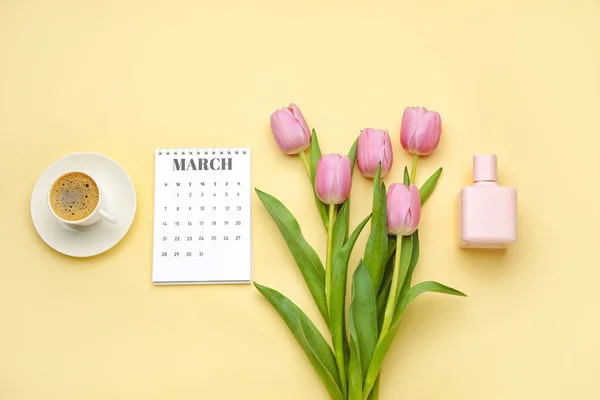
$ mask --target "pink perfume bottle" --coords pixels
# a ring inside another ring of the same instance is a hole
[[[464,248],[485,248],[500,249],[511,243],[515,243],[517,236],[517,194],[515,189],[511,187],[500,186],[497,182],[497,159],[495,155],[487,154],[483,155],[474,155],[473,160],[473,177],[474,185],[465,187],[461,190],[458,200],[459,245]]]

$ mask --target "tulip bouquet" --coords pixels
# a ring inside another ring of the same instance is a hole
[[[400,137],[402,147],[413,156],[411,172],[405,166],[403,183],[393,183],[387,192],[383,179],[392,168],[393,156],[389,133],[385,130],[363,129],[347,155],[333,154],[322,155],[315,130],[310,130],[299,108],[293,103],[289,107],[278,110],[271,116],[271,128],[278,146],[286,154],[299,156],[308,172],[315,203],[327,233],[327,248],[325,264],[303,235],[298,222],[287,208],[275,197],[257,189],[256,193],[275,222],[301,273],[329,331],[330,341],[326,340],[306,314],[290,300],[278,291],[256,283],[256,288],[274,307],[288,326],[321,379],[332,399],[366,400],[379,398],[380,375],[384,359],[399,328],[404,311],[417,296],[426,292],[434,292],[464,296],[461,292],[437,282],[427,281],[412,285],[412,277],[419,258],[418,228],[422,206],[431,195],[442,172],[441,167],[418,188],[415,184],[419,157],[431,154],[440,142],[441,122],[439,114],[421,107],[406,109],[403,116]],[[373,180],[373,196],[372,211],[351,232],[349,221],[351,183],[355,160],[362,175]],[[346,314],[346,291],[349,259],[357,239],[370,219],[370,231],[363,255],[353,273],[349,309]]]

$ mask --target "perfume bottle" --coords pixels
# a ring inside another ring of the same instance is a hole
[[[499,185],[497,181],[497,158],[493,153],[473,156],[473,178],[474,184],[463,188],[459,194],[458,205],[459,245],[464,248],[477,248],[500,249],[516,241],[517,235],[517,194],[514,188]]]

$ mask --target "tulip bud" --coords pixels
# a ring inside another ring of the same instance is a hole
[[[400,138],[402,147],[409,153],[419,155],[429,155],[437,148],[441,134],[441,119],[439,114],[434,111],[430,111],[423,107],[407,107],[404,112],[402,122]]]
[[[365,128],[359,136],[357,151],[357,165],[362,175],[368,178],[374,178],[380,161],[381,163],[381,177],[383,177],[391,170],[393,159],[393,154],[389,134],[387,130],[374,129],[370,128]]]
[[[420,195],[419,190],[416,185],[412,184],[408,187],[403,184],[392,184],[389,189],[387,196],[387,229],[390,234],[408,236],[415,232],[418,226],[420,220],[421,210]]]
[[[309,146],[311,138],[311,134],[308,126],[299,108],[292,102],[287,108],[283,108],[275,111],[270,118],[270,125],[278,146],[285,154],[297,154],[302,152]]]
[[[351,162],[349,157],[338,154],[327,154],[320,157],[317,165],[315,177],[315,189],[318,196],[321,201],[326,204],[341,204],[349,197],[351,188]]]

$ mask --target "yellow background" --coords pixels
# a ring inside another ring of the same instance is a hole
[[[439,166],[445,167],[439,186],[424,211],[421,227],[422,255],[414,280],[434,279],[466,291],[467,299],[428,294],[413,303],[383,368],[382,399],[599,399],[600,353],[598,231],[600,212],[597,204],[600,86],[600,4],[597,0],[547,1],[265,1],[0,1],[0,216],[2,221],[0,275],[0,399],[326,399],[326,391],[279,316],[252,286],[154,287],[151,283],[153,204],[153,150],[159,147],[248,146],[253,149],[253,185],[279,197],[297,217],[308,239],[324,257],[325,238],[300,160],[279,153],[268,127],[270,113],[294,100],[319,134],[323,152],[346,152],[362,127],[388,128],[393,139],[395,163],[386,183],[398,181],[409,158],[399,147],[399,131],[403,107],[420,104],[439,111],[443,121],[443,136],[438,151],[420,163],[418,178],[420,183]],[[115,159],[127,169],[137,188],[138,209],[134,224],[124,240],[107,253],[90,259],[71,259],[52,250],[36,235],[29,213],[29,199],[36,179],[55,159],[76,151],[97,151]],[[470,179],[472,153],[490,152],[498,154],[501,183],[517,187],[519,198],[519,240],[506,252],[461,250],[454,243],[454,196]],[[253,194],[254,280],[284,292],[324,328],[300,275],[269,216]],[[351,221],[354,225],[370,211],[370,182],[356,173],[354,179]],[[354,268],[367,238],[363,233],[351,261]]]

